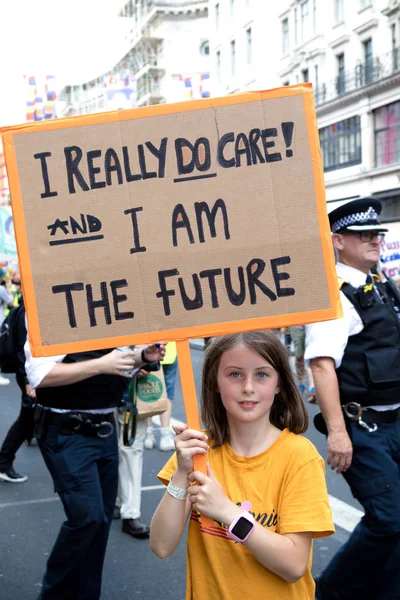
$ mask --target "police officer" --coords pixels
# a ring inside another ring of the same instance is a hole
[[[36,389],[38,406],[35,412],[35,432],[41,452],[52,477],[55,489],[62,501],[67,520],[63,524],[49,558],[40,596],[41,600],[59,600],[64,599],[95,600],[100,598],[103,562],[118,488],[118,448],[113,409],[120,404],[127,380],[131,377],[129,371],[146,363],[161,360],[165,352],[165,345],[153,345],[143,349],[131,351],[103,350],[44,358],[32,358],[28,342],[25,346],[26,370],[31,386]]]
[[[344,316],[337,320],[307,326],[306,359],[311,361],[317,397],[322,413],[315,418],[316,427],[327,434],[328,464],[338,473],[342,473],[354,496],[363,506],[365,514],[347,542],[336,555],[317,581],[317,599],[322,600],[393,600],[400,598],[400,329],[397,311],[400,306],[390,288],[371,275],[371,268],[379,262],[381,240],[387,230],[377,221],[382,208],[380,200],[370,197],[350,201],[329,214],[333,243],[338,255],[337,271]]]

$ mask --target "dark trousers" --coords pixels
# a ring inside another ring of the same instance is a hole
[[[32,440],[34,427],[32,401],[25,393],[24,386],[24,381],[19,381],[17,376],[17,381],[22,391],[22,399],[20,412],[17,419],[10,428],[4,440],[0,450],[0,472],[7,471],[14,463],[16,453],[25,440]]]
[[[96,600],[100,599],[103,563],[117,494],[118,482],[118,450],[116,429],[110,437],[102,439],[93,434],[87,435],[76,434],[66,435],[60,433],[57,425],[50,425],[44,435],[38,442],[44,459],[53,479],[55,488],[62,501],[67,519],[63,524],[49,558],[40,596],[40,600]]]
[[[344,476],[350,487],[354,497],[361,503],[365,511],[365,515],[346,543],[335,556],[322,575],[322,583],[335,594],[331,597],[346,600],[400,600],[400,419],[392,424],[379,424],[377,432],[368,432],[355,423],[349,424],[349,432],[353,445],[353,463]]]

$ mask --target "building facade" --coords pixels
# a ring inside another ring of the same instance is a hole
[[[362,196],[375,195],[383,201],[382,221],[400,221],[400,52],[400,0],[292,0],[285,2],[280,16],[281,44],[280,78],[283,85],[307,81],[313,82],[324,166],[327,201],[333,207],[346,200]]]
[[[82,84],[66,86],[60,99],[65,101],[64,115],[79,114],[136,106],[142,106],[179,101],[209,96],[209,65],[208,0],[129,0],[120,9],[119,18],[125,20],[127,29],[125,49],[121,58],[110,71],[105,72]]]
[[[220,96],[241,91],[246,91],[271,88],[280,85],[280,80],[277,75],[279,66],[279,53],[278,49],[280,42],[278,23],[278,4],[270,0],[209,0],[209,17],[211,60],[210,72],[211,76],[211,90],[213,96]]]

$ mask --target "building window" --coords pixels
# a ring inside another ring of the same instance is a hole
[[[295,46],[297,46],[298,42],[298,14],[297,7],[295,7],[294,12],[294,38]]]
[[[372,0],[361,0],[361,8],[367,8],[365,7],[370,6],[374,3],[373,2]]]
[[[232,18],[234,16],[235,4],[235,0],[230,0],[230,12]]]
[[[315,36],[317,29],[317,7],[316,0],[313,0],[313,33]]]
[[[397,23],[393,23],[391,26],[392,58],[392,65],[393,71],[397,71],[399,67],[399,61],[397,45],[396,24]]]
[[[219,4],[218,2],[215,6],[215,20],[216,28],[218,31],[219,27],[219,16],[220,18],[219,9]]]
[[[200,46],[200,54],[203,56],[209,56],[210,52],[209,41],[204,41]]]
[[[216,53],[216,69],[217,81],[219,85],[221,81],[221,53],[222,52],[218,51]]]
[[[314,93],[316,106],[320,103],[321,95],[321,90],[319,84],[319,67],[318,65],[314,65]]]
[[[287,18],[282,21],[282,51],[284,56],[286,56],[289,52],[289,23],[288,18]]]
[[[364,69],[365,83],[368,84],[373,81],[373,63],[372,44],[372,40],[371,38],[363,42],[364,60]]]
[[[290,85],[290,81],[288,80],[283,82],[283,86],[289,86]]]
[[[350,118],[323,128],[319,130],[320,143],[323,157],[324,170],[325,172],[356,165],[361,163],[361,137],[360,116],[355,116]]]
[[[303,82],[308,82],[309,80],[309,69],[303,69],[302,72],[302,78]]]
[[[236,71],[236,45],[234,40],[232,40],[230,46],[231,44],[231,74],[234,75],[235,75]]]
[[[344,0],[335,0],[335,19],[336,23],[343,22],[344,20]]]
[[[380,167],[400,162],[400,101],[399,101],[374,110],[375,148],[375,166]]]
[[[301,40],[303,41],[308,38],[309,32],[309,0],[304,0],[301,4]]]
[[[250,28],[246,30],[246,36],[247,56],[247,64],[251,64],[252,62],[252,29]]]
[[[345,58],[344,53],[340,53],[342,54],[337,55],[337,91],[338,95],[341,95],[345,93]]]

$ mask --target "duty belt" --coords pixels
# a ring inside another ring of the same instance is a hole
[[[106,438],[113,434],[114,428],[114,418],[113,413],[97,414],[77,412],[59,413],[48,411],[47,418],[48,423],[58,425],[61,433],[65,435],[71,435],[76,433],[89,434],[95,434],[100,438]]]
[[[393,423],[398,419],[400,419],[400,409],[380,411],[364,408],[359,404],[355,402],[350,402],[341,406],[347,418],[358,423],[363,428],[370,432],[373,432],[377,430],[378,424],[384,424]]]

